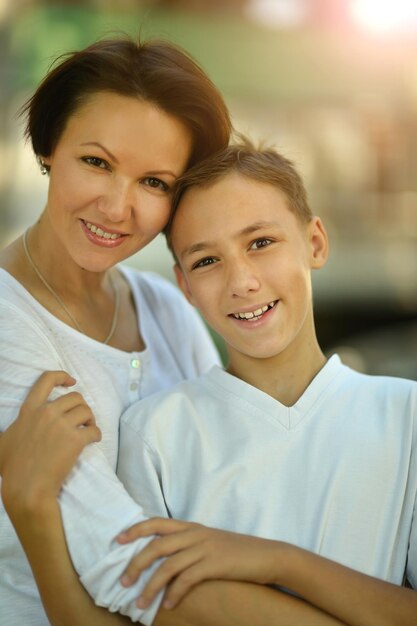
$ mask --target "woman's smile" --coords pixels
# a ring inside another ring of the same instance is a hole
[[[118,232],[112,229],[109,229],[94,223],[80,219],[81,228],[90,242],[96,245],[108,248],[113,248],[123,244],[125,240],[129,235],[125,233]]]

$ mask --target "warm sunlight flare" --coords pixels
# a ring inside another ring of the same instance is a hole
[[[391,0],[352,0],[351,7],[352,16],[361,27],[369,31],[377,33],[389,33],[410,31],[417,29],[417,5],[416,0],[397,0],[394,2]]]

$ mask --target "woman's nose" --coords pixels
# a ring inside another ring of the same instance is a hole
[[[109,191],[105,198],[101,198],[100,209],[106,215],[107,219],[115,223],[128,221],[131,217],[134,210],[134,206],[135,200],[133,191],[127,183],[114,184],[114,185]]]

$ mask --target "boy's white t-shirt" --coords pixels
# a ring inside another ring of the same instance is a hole
[[[120,268],[131,288],[140,317],[138,323],[147,348],[141,352],[127,353],[93,340],[61,322],[40,305],[10,274],[0,268],[0,431],[4,430],[15,418],[31,386],[44,371],[62,369],[74,376],[78,382],[74,388],[82,394],[91,407],[102,432],[102,441],[86,449],[61,493],[61,506],[68,539],[74,561],[80,556],[81,564],[99,561],[101,553],[96,550],[94,540],[90,541],[87,534],[79,533],[70,521],[83,518],[104,554],[117,531],[129,520],[142,519],[142,508],[130,498],[114,475],[117,460],[119,421],[121,413],[134,402],[184,379],[197,376],[219,361],[217,353],[200,318],[171,283],[152,273],[143,273],[127,268]],[[28,625],[41,626],[48,624],[29,565],[5,510],[0,501],[0,626]],[[139,611],[134,603],[139,591],[126,593],[118,579],[130,556],[139,549],[134,546],[105,561],[109,571],[101,579],[101,586],[95,597],[96,602],[113,610],[119,610],[144,623],[151,623],[158,606],[156,602],[148,612]],[[123,516],[112,517],[114,510],[112,501],[114,491],[123,504]],[[105,484],[99,475],[103,466],[106,474]],[[54,392],[51,397],[67,391],[61,389]]]
[[[412,585],[417,589],[417,383],[396,378],[365,376],[345,367],[336,355],[329,360],[294,406],[286,407],[263,392],[215,367],[197,380],[180,383],[174,390],[159,393],[128,409],[122,417],[120,440],[123,451],[118,464],[118,475],[132,496],[140,502],[149,516],[170,516],[224,529],[289,542],[368,574],[401,585],[405,571]]]

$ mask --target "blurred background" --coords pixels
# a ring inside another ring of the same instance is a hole
[[[345,362],[364,372],[417,378],[417,0],[197,0],[93,0],[73,1],[0,0],[0,246],[4,246],[34,221],[45,203],[47,181],[40,175],[34,157],[22,138],[22,123],[15,114],[41,78],[56,55],[84,46],[100,36],[123,33],[169,39],[186,48],[199,62],[224,94],[237,128],[257,139],[266,139],[294,161],[305,178],[313,211],[323,218],[330,234],[331,254],[328,266],[314,275],[316,320],[320,342],[328,354],[338,350]],[[171,259],[162,236],[129,262],[138,267],[155,270],[173,280]]]

